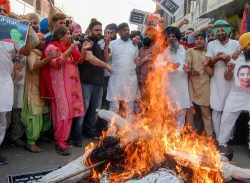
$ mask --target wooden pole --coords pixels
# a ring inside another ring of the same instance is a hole
[[[107,160],[102,161],[100,162],[90,166],[82,170],[80,170],[76,172],[66,176],[58,179],[58,180],[53,181],[53,183],[59,183],[64,181],[68,179],[78,175],[87,171],[92,170],[92,169],[97,167],[107,162]]]

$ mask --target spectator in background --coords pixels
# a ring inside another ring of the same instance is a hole
[[[204,62],[206,55],[206,34],[203,32],[197,34],[195,42],[195,48],[191,48],[187,50],[187,54],[186,63],[184,66],[184,71],[188,72],[189,78],[189,90],[191,99],[194,104],[199,106],[201,110],[201,114],[204,125],[204,127],[205,131],[208,136],[212,136],[213,134],[212,119],[210,105],[210,77],[213,76],[213,69],[207,65],[204,69]],[[194,127],[193,123],[191,125]]]
[[[208,30],[207,33],[207,37],[208,43],[215,40],[216,38],[215,34],[213,30]]]
[[[218,20],[213,25],[217,40],[209,42],[207,50],[206,59],[204,63],[204,67],[208,65],[214,68],[214,74],[211,79],[211,83],[210,85],[211,89],[210,93],[210,100],[211,108],[213,109],[212,114],[212,118],[214,131],[218,140],[219,133],[221,124],[221,118],[226,100],[230,91],[232,86],[230,81],[225,80],[224,75],[227,65],[230,61],[232,59],[232,55],[236,52],[241,48],[238,41],[233,40],[229,39],[229,35],[231,30],[230,26],[227,21],[222,20]]]
[[[235,40],[237,40],[238,41],[240,37],[240,34],[238,30],[232,30],[231,34],[230,35],[230,39]]]
[[[142,36],[140,31],[131,31],[130,38],[132,41],[134,45],[138,46],[139,50],[141,48],[142,44]]]
[[[66,20],[66,26],[69,30],[72,36],[72,33],[74,29],[73,28],[73,24],[72,20]]]
[[[3,141],[5,136],[7,123],[6,122],[6,118],[5,116],[7,112],[12,110],[13,103],[14,101],[14,90],[12,77],[11,77],[14,67],[12,60],[18,53],[23,55],[28,56],[30,55],[31,47],[31,34],[32,28],[29,27],[29,30],[27,39],[26,44],[22,47],[19,45],[11,43],[8,43],[0,41],[0,74],[1,72],[0,81],[0,145],[1,145]],[[3,2],[0,2],[0,13],[2,16],[6,16],[10,15],[10,6],[8,1],[6,1],[4,5]],[[8,161],[5,157],[1,156],[0,157],[0,164],[4,164],[8,163]]]
[[[41,152],[40,148],[36,146],[36,142],[40,136],[40,133],[43,133],[49,130],[51,126],[50,109],[43,99],[40,98],[39,87],[39,71],[41,67],[49,62],[55,58],[59,56],[53,53],[49,53],[48,57],[41,60],[41,56],[45,45],[45,37],[41,33],[37,33],[40,40],[40,44],[36,48],[31,50],[31,54],[28,58],[28,66],[26,70],[26,80],[25,85],[24,100],[22,108],[21,118],[22,122],[25,127],[25,131],[27,140],[27,144],[25,148],[30,152],[37,153]]]
[[[109,110],[115,113],[118,113],[120,106],[120,102],[123,101],[125,102],[125,109],[127,116],[126,116],[130,121],[133,117],[134,111],[134,104],[135,100],[138,96],[139,90],[136,72],[136,66],[135,61],[138,56],[138,47],[134,46],[130,38],[130,31],[129,27],[127,23],[123,23],[118,26],[118,32],[121,38],[111,42],[110,49],[111,47],[111,57],[112,67],[114,68],[114,72],[111,74],[108,85],[107,100],[110,101],[110,106]]]

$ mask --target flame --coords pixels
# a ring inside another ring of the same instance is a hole
[[[129,126],[117,132],[120,137],[120,141],[124,146],[126,154],[125,160],[122,164],[124,171],[121,173],[109,173],[108,178],[110,182],[122,182],[130,179],[135,176],[139,178],[143,177],[146,174],[154,167],[165,161],[170,157],[173,157],[178,164],[176,167],[176,173],[182,173],[182,167],[187,167],[193,170],[192,177],[190,178],[194,183],[199,182],[204,182],[208,183],[212,182],[221,183],[223,182],[221,171],[221,166],[218,149],[217,151],[213,138],[203,135],[199,135],[192,131],[191,126],[187,126],[186,125],[180,136],[176,119],[176,116],[181,110],[170,110],[168,104],[177,103],[164,94],[167,86],[169,88],[170,82],[166,76],[167,73],[174,68],[171,67],[169,68],[161,68],[152,70],[149,74],[146,82],[147,88],[147,95],[149,99],[146,101],[140,101],[140,106],[143,106],[141,110],[135,115],[134,120],[133,129]],[[158,53],[165,49],[166,39],[159,35],[157,41],[156,39],[155,47]],[[103,133],[102,139],[103,138],[108,135],[110,131],[114,130],[112,125],[114,124],[112,121],[111,127],[108,132]],[[95,172],[91,175],[96,179],[100,179],[100,175]],[[93,148],[93,144],[91,144],[85,149],[88,150]],[[185,179],[186,174],[181,176]]]

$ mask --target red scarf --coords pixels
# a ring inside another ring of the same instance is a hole
[[[39,87],[40,89],[40,97],[46,99],[53,99],[55,98],[55,94],[52,85],[52,83],[49,70],[50,66],[51,65],[47,64],[45,66],[40,69]],[[44,48],[41,59],[42,61],[45,57],[46,59],[45,52],[47,46],[52,45],[53,45],[58,48],[62,53],[66,52],[71,45],[71,43],[66,46],[59,42],[58,42],[55,41],[51,42]],[[71,53],[70,57],[71,57],[74,63],[77,64],[81,56],[81,55],[78,49],[76,47]]]

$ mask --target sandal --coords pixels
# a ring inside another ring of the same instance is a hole
[[[26,145],[25,148],[27,150],[30,152],[35,153],[39,153],[43,151],[38,147],[37,148],[36,144],[28,144],[30,145]]]

